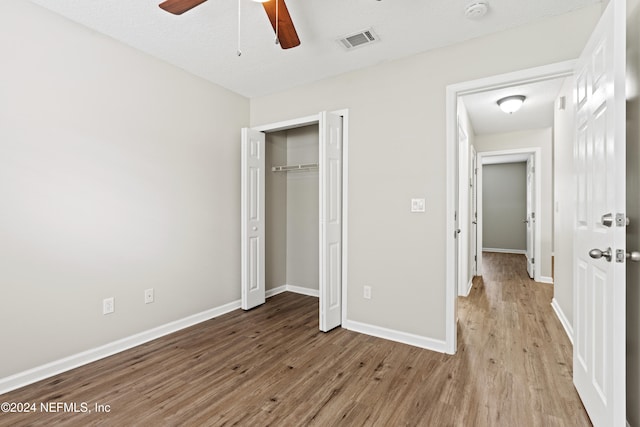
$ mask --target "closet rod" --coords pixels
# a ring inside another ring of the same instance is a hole
[[[303,171],[318,170],[318,163],[310,163],[308,164],[278,166],[271,167],[273,172],[280,172],[299,171]]]

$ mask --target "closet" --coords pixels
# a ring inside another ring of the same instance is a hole
[[[343,243],[343,219],[346,215],[346,206],[343,202],[343,178],[345,163],[343,148],[343,120],[348,111],[344,110],[341,114],[322,112],[316,115],[254,128],[243,128],[241,146],[241,308],[248,310],[266,302],[266,290],[287,290],[319,296],[319,329],[325,332],[342,324]]]
[[[319,286],[319,235],[318,231],[319,217],[318,165],[319,157],[319,135],[318,124],[281,131],[265,133],[265,288],[267,292],[283,287],[304,294],[318,296]]]

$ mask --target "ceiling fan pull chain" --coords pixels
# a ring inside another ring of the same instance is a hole
[[[275,39],[275,44],[278,45],[279,43],[279,8],[278,8],[280,0],[276,0],[276,20]]]
[[[241,4],[242,0],[238,0],[238,30],[237,51],[237,56],[241,56],[242,54],[240,46],[241,38]]]

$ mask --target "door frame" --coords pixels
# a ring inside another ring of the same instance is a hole
[[[470,161],[469,166],[469,172],[472,184],[471,184],[469,214],[471,220],[469,238],[470,239],[469,246],[469,258],[473,257],[470,279],[468,286],[469,291],[471,290],[473,278],[479,275],[478,262],[478,193],[478,161],[477,152],[474,145],[469,145],[469,157]]]
[[[342,311],[341,316],[343,325],[347,319],[348,259],[348,157],[349,113],[348,109],[332,110],[328,112],[340,116],[343,118],[342,129],[343,134],[342,145],[342,237],[341,270],[341,297]],[[253,129],[262,132],[272,132],[281,131],[320,123],[320,113],[312,115],[305,116],[283,121],[270,123],[257,126],[249,126]],[[321,293],[318,298],[322,298]]]
[[[459,160],[458,205],[458,229],[462,231],[457,235],[458,241],[458,276],[457,280],[458,284],[458,295],[463,296],[467,296],[470,290],[469,269],[469,264],[470,226],[470,222],[471,208],[469,202],[469,195],[470,191],[469,180],[469,165],[470,161],[469,156],[469,137],[459,122],[458,127],[458,156]]]
[[[445,351],[450,354],[455,354],[457,349],[457,322],[456,318],[457,304],[456,267],[457,255],[455,247],[454,233],[456,229],[454,216],[458,206],[456,182],[459,175],[459,161],[457,153],[458,137],[458,122],[457,117],[458,97],[469,94],[530,83],[571,76],[574,68],[575,60],[572,60],[531,68],[450,85],[446,89],[446,237],[446,272],[445,311],[446,315],[445,334]]]
[[[477,153],[478,182],[477,195],[478,228],[476,244],[477,258],[477,275],[482,275],[483,261],[482,248],[483,250],[483,207],[482,203],[483,189],[483,159],[493,157],[498,158],[491,164],[497,164],[512,163],[515,156],[534,156],[535,173],[534,198],[536,217],[534,232],[534,259],[541,260],[541,223],[540,219],[541,193],[541,175],[540,171],[541,159],[541,147],[532,147],[530,148],[511,149],[505,150],[481,152]],[[534,280],[537,282],[543,282],[540,270],[540,262],[539,260],[534,269]]]

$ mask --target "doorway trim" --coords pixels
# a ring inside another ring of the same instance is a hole
[[[483,247],[483,207],[482,203],[483,185],[483,158],[498,157],[514,155],[533,155],[535,168],[535,207],[536,217],[534,232],[534,259],[541,260],[541,217],[540,213],[541,201],[541,175],[540,171],[541,165],[541,147],[532,147],[530,148],[511,149],[505,150],[481,152],[477,152],[478,182],[477,195],[478,213],[477,262],[478,275],[482,275],[483,259],[482,251]],[[538,261],[534,270],[534,280],[537,282],[542,282],[542,278],[539,266],[542,264]],[[505,157],[504,161],[499,160],[495,162],[496,164],[511,163],[512,161]]]
[[[328,112],[342,117],[342,206],[342,226],[341,281],[341,306],[342,304],[341,322],[343,328],[347,318],[348,260],[348,155],[349,115],[349,109],[332,110]],[[320,113],[316,114],[257,126],[249,126],[253,129],[262,132],[272,132],[285,130],[319,123],[320,119]]]
[[[454,216],[458,206],[456,183],[459,175],[459,160],[457,154],[458,134],[457,111],[458,97],[465,95],[518,85],[571,76],[574,68],[575,60],[571,60],[553,64],[521,70],[480,79],[449,85],[446,89],[446,230],[446,251],[445,330],[446,352],[450,354],[455,354],[457,349],[457,294],[456,273],[455,269],[457,257],[454,234],[456,230],[455,218]]]

